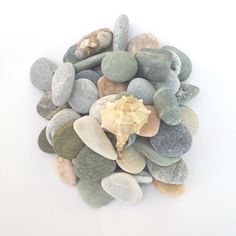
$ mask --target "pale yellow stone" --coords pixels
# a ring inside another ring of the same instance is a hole
[[[167,184],[162,182],[155,179],[153,181],[154,184],[160,192],[172,195],[180,195],[184,193],[185,189],[185,185],[183,184],[177,185],[171,184]]]

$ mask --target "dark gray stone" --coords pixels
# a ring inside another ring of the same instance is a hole
[[[96,72],[92,70],[86,70],[82,71],[76,74],[75,76],[75,80],[79,79],[84,78],[91,80],[94,84],[97,84],[98,79],[101,77],[100,74],[99,74]]]
[[[44,152],[51,154],[54,154],[55,152],[53,146],[47,141],[46,132],[46,126],[41,132],[38,138],[38,145],[40,149]]]

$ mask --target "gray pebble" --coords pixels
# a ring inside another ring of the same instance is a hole
[[[96,72],[92,70],[86,70],[82,71],[76,74],[75,76],[75,80],[79,79],[84,78],[91,80],[94,84],[97,84],[98,79],[101,77],[100,74],[99,74]]]
[[[171,65],[171,69],[176,75],[180,75],[179,74],[181,71],[182,64],[180,59],[179,57],[174,51],[168,50],[172,55],[173,56],[173,60]]]
[[[97,88],[94,84],[94,83],[87,79],[80,79],[75,81],[71,96],[70,97],[68,101],[71,107],[76,111],[82,114],[88,114],[91,106],[98,98],[98,93]]]
[[[132,175],[139,184],[145,184],[152,183],[153,179],[153,178],[149,173],[145,171],[141,171],[140,173],[133,175]]]
[[[192,143],[192,137],[190,133],[186,127],[182,124],[177,125],[173,126],[168,125],[163,122],[161,122],[159,132],[154,136],[150,138],[150,142],[153,148],[160,154],[166,156],[172,157],[176,157],[181,156],[187,152],[188,152],[191,147]]]
[[[116,95],[115,100],[119,100],[120,99],[124,96],[127,97],[132,95],[132,93],[127,91],[123,91],[125,92],[122,92]]]
[[[46,126],[41,132],[38,138],[38,145],[40,149],[44,152],[51,154],[55,154],[55,151],[52,145],[47,141],[46,132]]]
[[[127,142],[125,143],[124,148],[125,149],[131,146],[135,143],[137,136],[136,134],[131,134],[129,137]]]

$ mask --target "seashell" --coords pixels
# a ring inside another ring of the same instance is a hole
[[[143,103],[142,99],[139,100],[132,95],[127,97],[124,96],[120,99],[113,102],[108,102],[105,109],[101,112],[101,116],[102,122],[101,127],[106,129],[115,135],[117,140],[116,146],[119,158],[122,156],[123,147],[131,134],[139,134],[139,133],[143,126],[147,123],[149,115],[152,112],[146,108]]]

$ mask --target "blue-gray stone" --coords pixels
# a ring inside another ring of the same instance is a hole
[[[92,70],[86,70],[82,71],[76,74],[75,76],[75,80],[79,79],[84,78],[91,80],[94,84],[97,84],[98,79],[101,77],[100,74],[99,74],[96,72]]]

